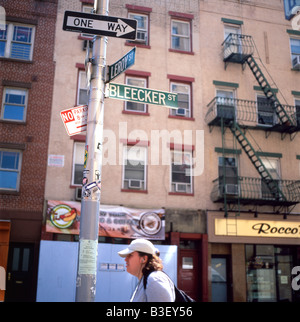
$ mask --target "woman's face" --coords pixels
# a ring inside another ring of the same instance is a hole
[[[146,256],[140,257],[138,253],[136,251],[132,253],[128,255],[127,255],[125,259],[127,272],[139,278],[139,280],[142,276],[142,270],[146,263]]]

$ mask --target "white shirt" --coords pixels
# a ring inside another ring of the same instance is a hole
[[[175,294],[174,285],[170,278],[166,274],[161,271],[154,271],[148,276],[147,281],[146,289],[144,289],[144,285],[143,281],[145,276],[142,277],[137,286],[129,302],[175,302]]]

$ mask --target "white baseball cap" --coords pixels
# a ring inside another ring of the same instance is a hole
[[[134,252],[135,251],[142,252],[147,254],[156,255],[154,254],[158,251],[157,250],[151,242],[145,239],[136,239],[132,241],[127,248],[123,250],[118,252],[119,256],[124,257]]]

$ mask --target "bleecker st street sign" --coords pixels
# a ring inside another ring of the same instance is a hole
[[[164,92],[162,91],[145,88],[119,84],[109,83],[109,97],[115,99],[130,101],[139,103],[159,105],[172,108],[178,108],[178,99],[176,93]]]
[[[129,39],[135,39],[136,37],[137,21],[133,19],[106,16],[94,14],[83,13],[81,12],[65,11],[63,26],[63,30],[96,35],[113,37]]]

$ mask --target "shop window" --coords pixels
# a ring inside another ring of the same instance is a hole
[[[290,302],[299,300],[299,295],[291,288],[291,276],[292,268],[299,265],[299,261],[297,247],[293,246],[254,245],[245,245],[246,263],[247,289],[247,301],[252,302]]]
[[[225,257],[220,257],[214,256],[211,260],[211,274],[212,296],[212,302],[228,302],[229,299],[228,294],[229,289],[228,288],[228,281],[227,262],[227,258]]]

